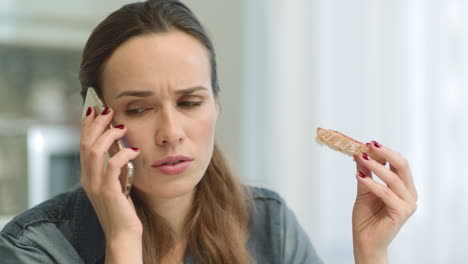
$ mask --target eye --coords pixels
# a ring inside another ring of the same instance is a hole
[[[181,101],[183,102],[179,102],[178,105],[185,108],[190,108],[197,107],[202,105],[202,102],[200,101]]]
[[[149,110],[149,108],[145,108],[141,107],[139,108],[134,108],[126,110],[126,113],[130,115],[133,115],[142,113],[147,110]]]

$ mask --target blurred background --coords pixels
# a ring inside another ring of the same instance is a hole
[[[184,1],[199,17],[212,37],[217,51],[223,109],[218,125],[218,139],[230,160],[234,171],[248,183],[274,189],[284,197],[308,233],[318,252],[326,263],[353,263],[351,215],[356,190],[355,165],[351,158],[315,144],[315,129],[319,127],[335,129],[365,142],[375,140],[402,153],[410,162],[420,197],[417,211],[390,246],[390,263],[468,263],[468,191],[468,88],[468,2],[460,0],[365,0],[355,1],[333,0],[259,0],[217,1]],[[110,0],[55,1],[0,0],[0,228],[15,215],[77,183],[79,179],[79,160],[78,147],[81,107],[77,75],[82,47],[95,25],[112,11],[130,1]]]

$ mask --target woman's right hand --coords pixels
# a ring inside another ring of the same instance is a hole
[[[81,133],[80,153],[81,159],[81,184],[93,206],[105,234],[107,245],[108,247],[112,243],[121,245],[127,241],[141,241],[143,228],[135,210],[132,200],[123,194],[121,185],[119,178],[121,168],[131,160],[135,159],[139,153],[138,149],[126,148],[121,150],[108,160],[107,168],[105,168],[105,156],[114,141],[124,136],[127,128],[123,125],[110,129],[108,127],[113,115],[112,109],[106,108],[102,113],[98,113],[92,108],[88,108],[87,113],[83,121]]]

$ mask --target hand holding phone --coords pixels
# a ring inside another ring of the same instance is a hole
[[[93,208],[105,234],[105,239],[108,244],[121,245],[118,247],[127,247],[130,240],[133,245],[141,245],[143,227],[136,211],[135,205],[129,195],[133,174],[133,165],[130,161],[135,159],[140,153],[138,149],[125,148],[125,141],[119,141],[127,132],[124,126],[114,128],[113,119],[115,112],[110,108],[106,108],[93,89],[88,87],[86,101],[84,109],[80,143],[81,176],[80,181],[82,188]],[[140,252],[138,248],[135,252]]]
[[[101,113],[106,107],[102,100],[98,96],[94,88],[89,87],[87,91],[85,102],[83,107],[82,120],[86,115],[88,107],[94,108],[97,113]],[[122,187],[122,192],[128,197],[130,193],[132,185],[134,173],[134,168],[133,164],[130,160],[122,169],[119,179]],[[107,162],[109,158],[113,156],[123,148],[129,147],[125,137],[116,140],[112,145],[106,155],[106,162],[105,166],[107,166]],[[112,121],[109,125],[109,128],[113,128],[116,124]]]

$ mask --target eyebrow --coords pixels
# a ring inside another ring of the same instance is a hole
[[[151,96],[155,94],[153,91],[146,91],[142,90],[140,91],[124,91],[119,94],[115,97],[116,99],[122,97],[126,96],[139,97],[146,97]],[[189,88],[178,90],[175,93],[178,95],[186,95],[191,94],[199,90],[208,90],[206,87],[202,86],[197,86]]]
[[[209,90],[206,87],[202,86],[196,86],[194,87],[193,87],[185,89],[178,90],[177,89],[176,94],[181,95],[185,95],[193,93],[200,90]]]

